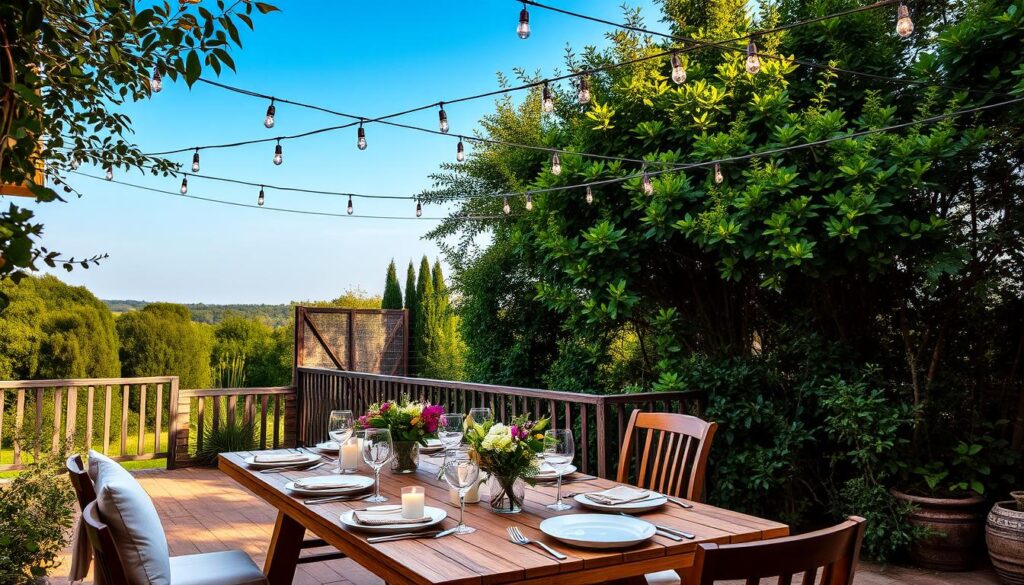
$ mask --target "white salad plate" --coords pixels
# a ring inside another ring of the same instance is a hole
[[[309,465],[322,460],[321,456],[317,454],[302,453],[298,455],[302,458],[291,461],[275,462],[265,462],[259,463],[255,462],[255,455],[250,455],[243,460],[248,466],[257,469],[269,469],[283,467],[298,466]]]
[[[532,478],[538,481],[556,481],[559,475],[553,470],[543,470],[545,471],[540,471]],[[578,470],[574,465],[569,465],[563,474],[563,477],[568,476]]]
[[[322,452],[329,453],[338,453],[339,449],[339,444],[333,440],[320,443],[315,445],[316,449]]]
[[[641,513],[653,510],[667,504],[667,497],[656,492],[649,492],[648,496],[641,501],[631,502],[611,505],[599,503],[589,499],[582,493],[574,496],[575,501],[588,508],[604,512],[616,513],[620,512],[625,513]]]
[[[568,544],[582,548],[599,549],[627,548],[641,543],[655,536],[656,529],[654,525],[646,521],[630,516],[599,514],[570,514],[548,518],[541,522],[539,528],[545,534]]]
[[[284,485],[285,489],[297,494],[305,496],[317,496],[322,495],[326,496],[353,493],[365,490],[373,486],[374,481],[372,478],[358,475],[341,475],[334,474],[326,476],[311,477],[298,481],[290,481]],[[309,484],[331,484],[342,481],[352,485],[345,487],[310,489],[297,486],[296,483]]]
[[[425,516],[430,517],[428,521],[416,524],[370,525],[359,524],[354,517],[354,511],[346,511],[340,515],[340,522],[346,527],[351,529],[370,533],[389,534],[419,531],[441,523],[447,516],[446,510],[429,506],[425,506],[424,511]],[[393,508],[400,510],[401,505],[391,505],[389,506],[379,506],[368,508],[371,510]]]

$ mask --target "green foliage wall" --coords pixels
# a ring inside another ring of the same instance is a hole
[[[240,316],[228,316],[213,328],[213,344],[211,358],[211,364],[216,365],[242,359],[245,386],[256,387],[286,385],[291,381],[291,343],[283,344],[286,336],[276,334],[276,330],[285,328],[273,328],[261,321]]]
[[[178,375],[181,388],[206,388],[211,386],[210,366],[213,343],[213,334],[209,326],[192,322],[188,309],[183,306],[169,303],[153,303],[138,311],[124,314],[117,318],[117,329],[121,342],[122,373],[126,376]]]

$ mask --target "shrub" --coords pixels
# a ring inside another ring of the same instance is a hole
[[[233,425],[226,425],[219,428],[211,427],[205,430],[203,448],[196,453],[196,458],[202,465],[216,465],[218,454],[228,452],[253,450],[256,446],[255,426],[250,424],[237,424]]]

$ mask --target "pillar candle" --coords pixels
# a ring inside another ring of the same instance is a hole
[[[424,517],[425,491],[423,487],[415,486],[403,487],[401,496],[402,504],[402,517],[408,519],[416,519]]]
[[[340,468],[347,470],[353,470],[358,468],[361,455],[361,445],[362,439],[353,437],[340,446]]]

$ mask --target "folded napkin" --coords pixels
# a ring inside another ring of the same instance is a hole
[[[290,453],[290,454],[256,454],[253,459],[254,463],[287,463],[308,461],[307,455]]]
[[[335,441],[328,441],[326,442],[317,444],[316,446],[318,449],[330,451],[335,451],[339,450],[339,444]]]
[[[586,498],[597,503],[607,505],[616,505],[628,503],[648,498],[650,495],[650,491],[624,486],[617,486],[617,487],[602,491],[584,494]]]
[[[311,491],[322,490],[330,490],[359,487],[359,483],[344,478],[328,481],[314,481],[302,480],[294,482],[294,487],[300,489]]]
[[[403,518],[401,514],[401,506],[396,505],[394,506],[386,506],[368,510],[361,510],[353,513],[353,517],[358,524],[370,526],[400,525],[413,524],[417,524],[429,521],[431,518],[427,516],[411,519]]]

